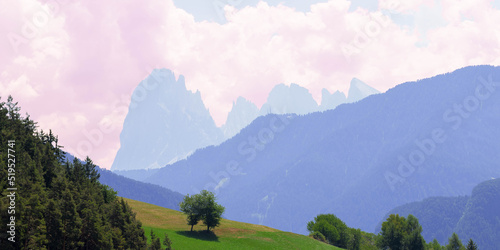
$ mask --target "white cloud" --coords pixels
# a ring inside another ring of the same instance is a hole
[[[35,97],[39,95],[38,93],[33,86],[29,84],[30,80],[28,76],[26,75],[21,75],[16,79],[6,82],[4,82],[0,81],[0,93],[5,93],[5,95],[12,95],[18,98],[24,98],[29,99]]]

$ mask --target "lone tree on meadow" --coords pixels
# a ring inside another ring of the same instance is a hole
[[[203,220],[203,224],[207,226],[207,231],[210,231],[210,228],[214,228],[220,225],[220,221],[224,212],[225,208],[221,205],[216,203],[216,198],[214,194],[206,190],[203,190],[198,194],[190,196],[186,195],[183,200],[179,205],[181,211],[187,215],[187,224],[191,226],[191,232],[194,225],[198,224],[199,220]]]

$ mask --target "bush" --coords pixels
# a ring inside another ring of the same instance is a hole
[[[317,240],[327,243],[325,236],[322,233],[318,232],[314,232],[309,235],[309,236]]]

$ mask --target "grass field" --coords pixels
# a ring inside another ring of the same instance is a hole
[[[142,223],[149,241],[151,228],[162,241],[166,233],[171,240],[175,249],[309,249],[313,250],[318,249],[341,249],[318,241],[303,235],[280,231],[275,229],[264,226],[238,222],[223,219],[220,226],[214,229],[212,233],[207,233],[201,222],[193,228],[193,232],[190,232],[190,227],[186,223],[186,216],[177,211],[129,199],[125,199],[137,214],[136,216]]]

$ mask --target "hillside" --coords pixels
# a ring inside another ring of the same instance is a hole
[[[340,249],[305,236],[287,232],[283,232],[275,229],[259,225],[244,223],[223,219],[220,226],[214,229],[214,234],[207,234],[203,231],[206,227],[200,224],[195,227],[193,232],[189,232],[190,228],[186,224],[186,217],[180,212],[146,203],[128,199],[125,199],[136,213],[136,218],[142,222],[145,231],[148,236],[151,229],[162,239],[166,233],[173,243],[173,248],[178,249]]]
[[[453,232],[457,224],[464,212],[467,203],[470,197],[466,196],[462,196],[458,197],[433,197],[427,198],[422,201],[414,202],[399,206],[389,211],[379,223],[375,231],[379,233],[382,223],[388,218],[390,214],[398,214],[401,216],[406,217],[411,214],[418,218],[423,230],[422,235],[427,242],[437,239],[440,244],[444,245],[448,243],[448,239]]]
[[[496,179],[487,181],[481,183],[474,188],[471,196],[449,197],[434,197],[428,198],[422,201],[409,203],[392,209],[383,219],[380,223],[376,231],[380,231],[381,223],[386,220],[390,214],[398,214],[402,216],[407,216],[411,214],[417,217],[423,229],[422,236],[429,242],[436,238],[442,244],[447,244],[449,236],[455,231],[464,242],[471,238],[475,241],[480,249],[493,249],[500,244],[500,179]]]
[[[259,224],[297,233],[306,233],[305,224],[319,213],[333,213],[353,227],[371,232],[383,216],[391,209],[397,206],[435,196],[454,196],[470,194],[474,185],[500,175],[500,116],[500,100],[496,85],[500,78],[500,68],[491,66],[473,66],[419,81],[403,83],[384,93],[370,96],[356,103],[340,105],[334,110],[300,116],[292,115],[269,115],[257,118],[237,135],[218,146],[211,146],[198,151],[186,159],[161,169],[145,181],[163,186],[181,193],[196,193],[205,188],[217,193],[221,204],[227,208],[227,218],[250,223]]]
[[[131,179],[115,174],[109,170],[99,169],[101,183],[110,186],[113,190],[117,192],[119,196],[144,202],[171,209],[178,210],[178,204],[183,200],[183,195],[177,192],[172,191],[161,186],[142,182]]]
[[[118,196],[148,203],[171,209],[178,210],[178,204],[183,200],[183,195],[177,192],[172,191],[166,188],[153,184],[141,182],[112,172],[103,168],[97,167],[97,170],[100,176],[99,180],[101,184],[107,185],[117,192]],[[64,161],[74,162],[75,157],[68,152],[64,152]],[[83,165],[85,162],[78,159]]]
[[[496,179],[487,181],[480,184],[473,189],[471,197],[468,202],[464,213],[457,224],[455,230],[460,237],[465,239],[472,238],[476,241],[480,249],[497,249],[500,244],[500,179]]]
[[[30,120],[29,115],[22,117],[16,102],[9,96],[6,103],[0,100],[0,163],[0,193],[0,245],[2,250],[17,249],[142,249],[146,247],[146,238],[140,221],[136,220],[134,213],[124,201],[116,198],[116,193],[99,182],[98,168],[88,156],[83,163],[77,159],[72,162],[66,161],[57,136],[50,131],[46,133],[36,128],[36,122]]]

